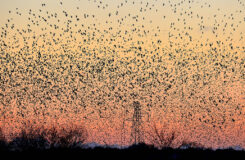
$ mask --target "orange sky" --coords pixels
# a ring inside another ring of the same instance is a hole
[[[133,101],[139,101],[142,107],[143,119],[143,131],[147,133],[155,122],[160,129],[164,125],[178,133],[176,147],[184,140],[196,142],[208,147],[224,147],[237,145],[245,147],[245,118],[244,79],[245,41],[243,37],[245,30],[244,3],[237,1],[227,0],[186,1],[180,2],[175,0],[170,2],[155,1],[128,1],[119,0],[115,1],[95,1],[61,0],[64,4],[60,5],[60,1],[36,1],[26,0],[21,2],[16,0],[10,1],[0,0],[0,25],[1,37],[0,42],[1,62],[0,73],[1,77],[0,100],[1,123],[4,127],[4,132],[8,135],[19,130],[23,121],[31,119],[32,121],[68,124],[75,122],[85,125],[90,135],[87,140],[102,143],[125,145],[129,143],[132,122],[124,120],[132,118],[133,114]],[[145,135],[145,142],[151,143],[150,138]],[[122,142],[123,136],[127,141]],[[123,130],[123,121],[126,125]]]

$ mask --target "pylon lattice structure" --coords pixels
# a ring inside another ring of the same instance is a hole
[[[133,104],[133,108],[134,110],[132,118],[126,119],[127,113],[125,112],[124,114],[122,130],[121,138],[121,142],[122,146],[126,144],[127,144],[126,141],[125,133],[126,135],[125,129],[126,121],[128,121],[132,122],[131,128],[130,141],[131,142],[135,143],[133,144],[138,144],[144,141],[144,134],[142,124],[143,124],[142,117],[142,110],[140,103],[138,101],[134,101]]]
[[[132,137],[134,141],[134,144],[137,144],[143,142],[143,138],[142,123],[142,119],[141,106],[139,102],[138,101],[134,101],[133,103],[134,111],[132,122],[131,138]]]

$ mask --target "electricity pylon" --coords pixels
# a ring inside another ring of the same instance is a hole
[[[134,140],[134,144],[137,144],[143,142],[143,138],[142,121],[141,107],[140,103],[138,101],[134,101],[133,103],[134,111],[132,122],[132,126],[131,135],[132,136]]]
[[[132,122],[131,131],[131,142],[133,139],[134,143],[134,144],[138,144],[142,142],[143,142],[144,138],[143,140],[144,135],[142,127],[143,122],[142,121],[142,109],[140,103],[138,101],[134,101],[133,103],[133,107],[134,111],[133,116],[132,118],[126,119],[125,118],[127,115],[127,113],[124,113],[123,125],[122,138],[121,137],[122,144],[125,144],[126,139],[125,138],[125,128],[124,130],[125,121],[130,121]]]

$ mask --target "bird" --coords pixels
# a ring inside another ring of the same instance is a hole
[[[71,12],[68,5],[62,1],[57,2],[57,10],[52,10],[48,8],[50,2],[41,3],[41,7],[24,11],[18,8],[9,12],[8,17],[0,29],[1,38],[0,43],[1,58],[0,81],[0,102],[6,106],[11,106],[10,99],[16,99],[19,109],[23,111],[19,116],[26,117],[31,113],[24,112],[24,106],[35,105],[44,107],[35,109],[35,115],[54,110],[61,114],[82,114],[83,119],[91,122],[97,119],[110,119],[125,107],[126,116],[130,117],[133,110],[131,103],[136,98],[142,99],[143,109],[151,113],[155,110],[167,115],[160,118],[167,118],[173,121],[189,121],[196,125],[210,126],[216,129],[220,129],[230,123],[237,123],[236,117],[243,117],[242,106],[229,92],[234,84],[242,82],[244,65],[242,54],[245,48],[239,46],[237,42],[244,42],[243,29],[245,20],[242,8],[244,4],[241,0],[237,1],[241,9],[227,13],[206,2],[195,2],[191,0],[173,1],[127,1],[123,0],[114,4],[94,0],[88,2],[95,8],[96,12],[85,11],[82,7],[82,2],[75,6],[76,12]],[[24,25],[19,25],[15,20],[16,16],[23,16],[28,22]],[[210,15],[202,14],[202,10],[210,10]],[[65,109],[54,106],[65,105]],[[131,7],[136,9],[133,11],[126,9]],[[236,94],[241,94],[239,88]],[[161,17],[156,20],[153,16]],[[105,17],[101,18],[102,11]],[[170,10],[166,14],[165,9]],[[227,116],[227,112],[233,113]],[[176,113],[176,117],[170,116]],[[50,116],[55,113],[49,112]],[[181,111],[180,116],[177,111]]]

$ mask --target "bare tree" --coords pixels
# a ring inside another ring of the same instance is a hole
[[[161,127],[157,126],[155,122],[153,122],[153,125],[151,127],[151,131],[149,132],[148,133],[149,138],[151,142],[152,143],[156,146],[160,148],[167,147],[172,147],[173,145],[174,140],[175,142],[176,136],[176,132],[174,131],[165,130],[161,125]]]
[[[0,141],[4,141],[5,139],[5,137],[3,133],[2,128],[0,128]]]
[[[3,151],[7,149],[6,145],[6,141],[3,131],[2,133],[2,128],[0,128],[0,151]]]
[[[75,146],[78,143],[84,143],[87,137],[87,132],[84,127],[85,126],[81,126],[70,124],[68,126],[62,127],[61,126],[59,130],[57,127],[46,128],[42,126],[35,127],[29,123],[26,123],[26,124],[19,135],[10,143],[10,145],[13,149],[22,150],[39,149],[43,149],[57,147],[66,147],[66,148]]]
[[[56,145],[60,146],[61,147],[69,147],[73,146],[77,143],[84,143],[88,135],[86,130],[84,127],[75,125],[71,125],[70,127],[62,127],[59,131],[57,128],[53,127],[47,130],[46,130],[42,133],[47,139],[51,145],[51,147],[54,147]]]

